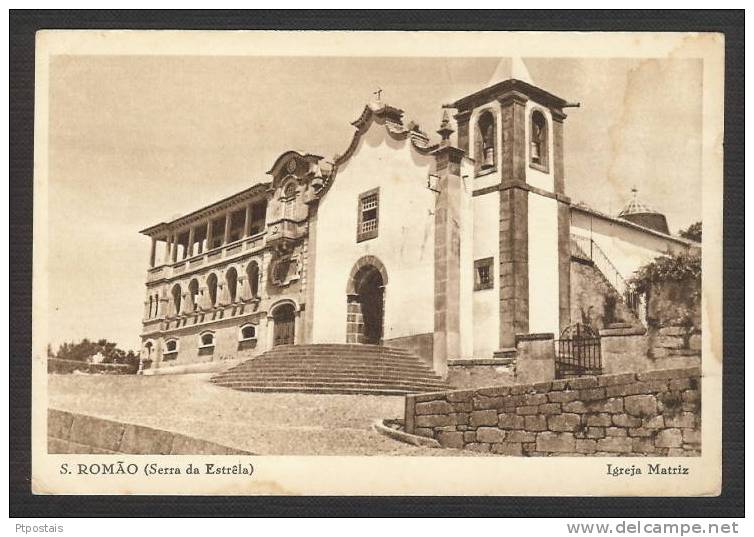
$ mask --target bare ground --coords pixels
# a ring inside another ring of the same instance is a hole
[[[215,386],[208,382],[209,374],[186,375],[124,376],[92,375],[48,375],[49,408],[72,411],[181,433],[259,454],[294,455],[464,455],[472,453],[463,451],[414,447],[386,437],[371,428],[376,419],[403,417],[404,397],[359,395],[336,395],[292,393],[248,393]]]

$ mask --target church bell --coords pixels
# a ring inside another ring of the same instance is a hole
[[[482,167],[484,169],[490,168],[494,167],[494,145],[489,145],[484,148],[484,159]]]
[[[533,141],[531,143],[530,141],[530,146],[531,160],[537,162],[539,162],[541,157],[540,152],[540,146],[539,142]]]

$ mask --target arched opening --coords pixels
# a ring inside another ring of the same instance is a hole
[[[276,307],[272,313],[274,323],[273,340],[273,346],[294,344],[295,340],[295,309],[293,305],[289,303],[285,303]]]
[[[192,311],[196,311],[198,306],[197,302],[197,298],[199,293],[199,284],[196,279],[192,279],[189,284],[189,294],[192,306]]]
[[[253,261],[247,266],[246,271],[247,279],[251,298],[258,298],[259,276],[259,268],[256,262]]]
[[[145,345],[144,346],[144,357],[143,355],[144,360],[152,360],[152,354],[154,345],[151,341],[147,341]]]
[[[173,301],[173,315],[179,315],[181,311],[181,298],[182,300],[181,293],[182,293],[181,288],[179,284],[175,284],[172,289],[171,293]]]
[[[152,317],[157,317],[159,314],[159,295],[155,293],[153,303],[153,310]]]
[[[217,276],[213,273],[208,276],[207,281],[207,286],[209,297],[209,302],[211,307],[215,306],[217,302],[217,289],[218,283]]]
[[[235,303],[237,294],[237,281],[238,277],[236,269],[232,267],[226,272],[226,283],[228,287],[228,296],[231,303]]]
[[[151,295],[150,294],[148,304],[149,302],[149,308],[147,318],[150,319],[153,317],[153,309],[154,305],[153,296]]]
[[[354,279],[356,298],[360,310],[362,321],[360,343],[371,344],[380,344],[383,336],[384,302],[384,283],[380,271],[372,265],[368,265],[361,268],[357,273]]]
[[[240,339],[241,341],[256,339],[256,327],[251,324],[246,324],[241,327],[240,332]]]
[[[546,171],[548,164],[548,144],[547,121],[543,113],[538,110],[532,111],[531,120],[530,147],[530,160],[531,164]]]
[[[200,335],[200,347],[213,347],[215,341],[214,337],[214,333],[210,332],[205,332]]]
[[[489,111],[485,111],[480,114],[477,124],[477,139],[475,159],[478,171],[492,169],[496,167],[495,130],[495,119],[493,114]]]

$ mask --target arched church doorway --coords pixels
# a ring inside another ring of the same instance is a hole
[[[272,314],[274,326],[273,333],[273,346],[294,344],[295,340],[295,310],[292,304],[286,303],[278,306],[273,310]]]
[[[347,343],[381,344],[384,334],[384,321],[385,303],[384,294],[387,281],[387,274],[384,267],[380,261],[372,256],[367,256],[356,263],[349,279],[348,296]]]

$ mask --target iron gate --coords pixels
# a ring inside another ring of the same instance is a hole
[[[560,339],[556,341],[556,348],[555,371],[557,379],[589,375],[599,375],[602,371],[600,343],[600,338],[590,326],[581,323],[577,323],[566,328],[561,334]]]

